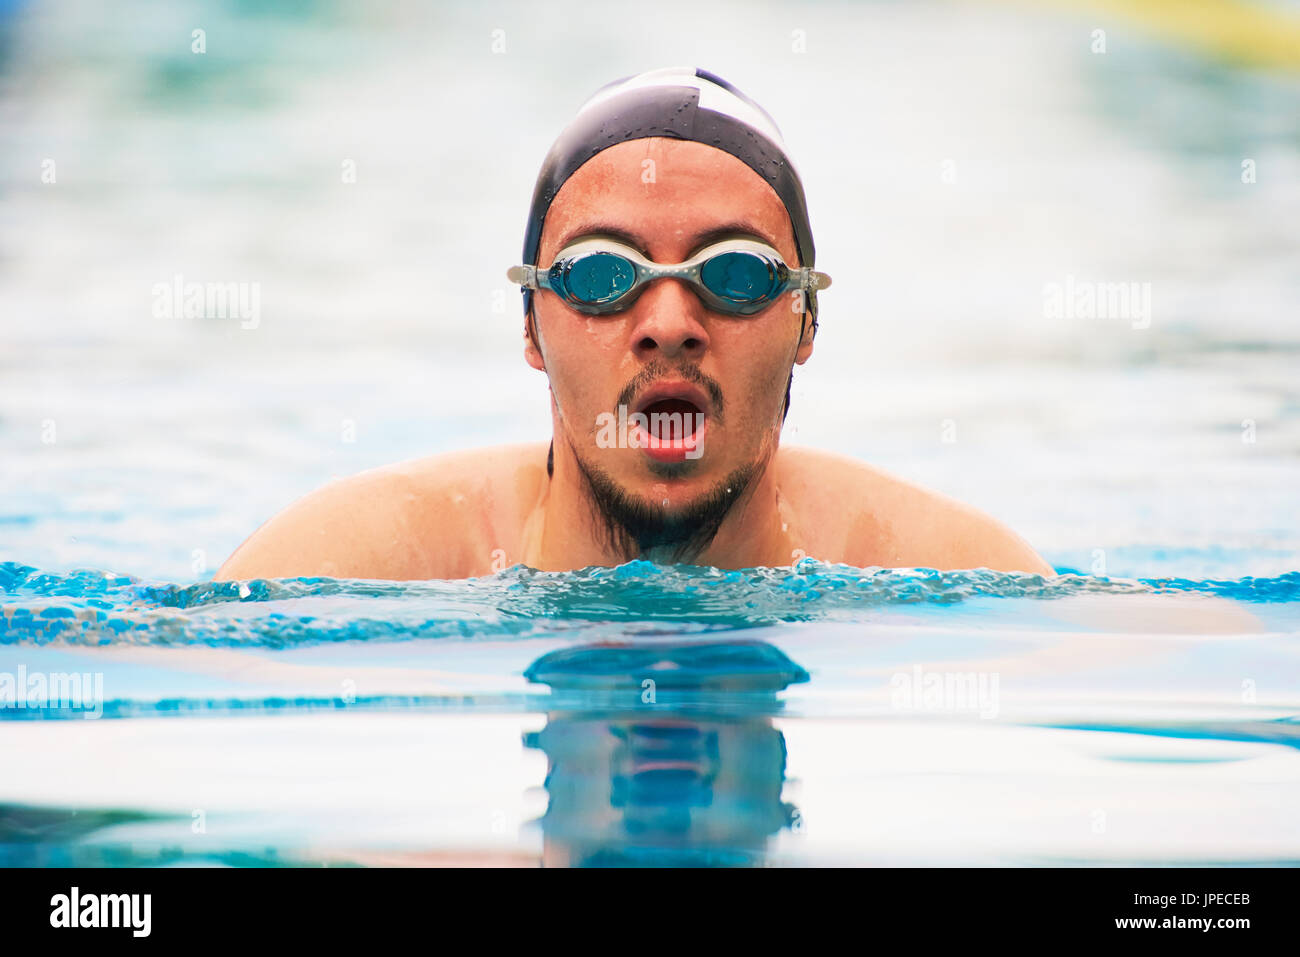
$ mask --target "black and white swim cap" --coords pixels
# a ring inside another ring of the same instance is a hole
[[[656,70],[616,80],[600,88],[585,104],[553,144],[538,175],[526,228],[522,263],[536,266],[543,226],[550,205],[566,180],[594,155],[618,143],[652,136],[696,141],[728,152],[749,166],[772,186],[788,210],[801,266],[814,267],[815,252],[801,179],[785,151],[780,131],[768,112],[720,77],[701,69],[676,67]],[[808,296],[808,314],[816,317],[816,297],[814,292]],[[524,311],[530,311],[532,290],[524,288]]]

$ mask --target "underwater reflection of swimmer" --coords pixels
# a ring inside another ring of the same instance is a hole
[[[540,657],[524,673],[529,680],[550,686],[554,702],[544,729],[525,735],[525,745],[542,750],[547,758],[548,809],[541,820],[544,866],[718,866],[762,864],[769,838],[794,821],[795,808],[781,800],[786,764],[785,739],[770,718],[781,709],[776,694],[790,684],[807,681],[809,675],[777,648],[759,641],[692,643],[658,641],[631,645],[600,645],[569,648]]]

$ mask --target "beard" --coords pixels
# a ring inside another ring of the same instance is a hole
[[[739,467],[707,492],[689,503],[676,509],[648,503],[632,494],[603,471],[589,464],[573,449],[574,457],[584,481],[598,529],[607,547],[626,561],[637,558],[672,563],[690,563],[709,546],[732,508],[747,490],[757,469],[753,463]]]

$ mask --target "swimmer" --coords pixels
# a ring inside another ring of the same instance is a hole
[[[550,382],[551,441],[431,456],[363,472],[315,491],[267,521],[222,565],[217,580],[310,576],[400,580],[479,577],[518,563],[542,570],[568,570],[640,559],[722,567],[789,566],[804,556],[862,567],[984,568],[1051,575],[1054,571],[1028,544],[996,520],[964,504],[842,455],[780,445],[795,367],[811,358],[818,324],[818,293],[830,287],[830,277],[814,269],[814,248],[802,185],[771,116],[728,83],[703,70],[670,68],[623,79],[600,88],[553,144],[539,175],[526,228],[522,262],[507,272],[524,294],[524,360]]]

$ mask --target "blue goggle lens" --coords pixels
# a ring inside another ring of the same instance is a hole
[[[775,265],[755,254],[743,252],[727,252],[711,258],[701,265],[700,280],[712,293],[720,298],[741,304],[754,304],[771,297],[779,281]]]
[[[562,286],[569,299],[591,305],[600,305],[614,302],[626,295],[634,286],[636,275],[635,265],[623,257],[610,253],[594,253],[563,261],[553,266],[551,270],[551,279]]]

